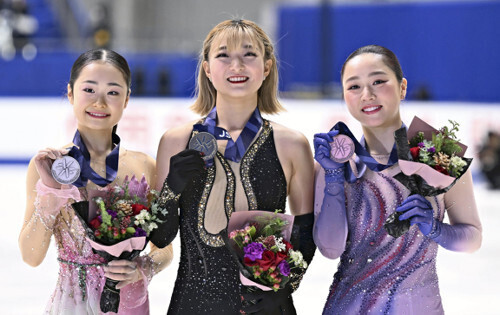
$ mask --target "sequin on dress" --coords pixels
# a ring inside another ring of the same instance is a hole
[[[404,199],[408,197],[409,191],[391,177],[400,171],[397,164],[379,173],[367,170],[363,177],[354,183],[345,185],[348,234],[345,250],[341,256],[339,265],[334,277],[323,313],[330,314],[443,314],[436,270],[436,259],[438,244],[423,236],[416,225],[411,227],[409,232],[398,238],[394,238],[388,235],[383,226],[386,219]],[[444,214],[444,202],[442,196],[427,198],[433,205],[435,217],[442,221]]]
[[[215,180],[221,176],[225,177],[225,195],[223,204],[226,221],[235,209],[235,196],[237,188],[242,187],[248,203],[248,210],[268,210],[285,209],[287,188],[285,176],[276,152],[272,128],[269,122],[265,120],[262,128],[255,141],[248,149],[240,163],[240,169],[241,187],[237,181],[232,168],[220,152],[217,153],[214,164],[220,163],[222,168],[218,168],[214,165],[208,168],[206,172],[187,186],[180,200],[180,219],[181,255],[177,278],[169,309],[168,314],[240,314],[241,302],[239,274],[238,268],[230,253],[226,248],[220,235],[224,230],[214,234],[207,231],[205,223],[205,216],[208,210],[207,205]],[[220,169],[224,172],[215,172]]]
[[[86,314],[103,314],[100,310],[100,298],[105,279],[102,267],[105,262],[99,255],[93,253],[90,243],[85,238],[85,231],[70,204],[75,201],[70,198],[64,205],[60,215],[57,215],[51,227],[57,248],[59,267],[59,273],[56,287],[47,304],[45,314]],[[147,292],[147,283],[142,280],[121,289],[120,298],[119,314],[149,314],[149,304]],[[120,174],[111,185],[121,181],[123,171],[127,170],[126,159],[122,157],[125,152],[120,155]],[[80,200],[86,200],[86,188],[79,188]]]

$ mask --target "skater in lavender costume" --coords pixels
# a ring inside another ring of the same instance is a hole
[[[394,145],[394,131],[402,126],[399,108],[401,100],[405,98],[407,84],[396,56],[393,52],[383,47],[373,45],[359,48],[348,57],[342,69],[341,77],[345,102],[351,115],[361,123],[363,132],[361,144],[375,161],[376,167],[357,160],[343,164],[330,160],[330,143],[338,131],[314,135],[315,157],[318,163],[316,173],[315,217],[314,239],[323,256],[333,259],[340,257],[340,262],[327,298],[323,314],[443,314],[436,269],[436,254],[439,246],[455,251],[473,252],[481,246],[482,230],[474,198],[471,174],[468,170],[449,191],[435,197],[409,196],[409,190],[392,177],[400,171]],[[403,212],[402,219],[410,219],[412,224],[410,230],[398,239],[388,235],[383,226],[384,220],[395,211]],[[449,223],[442,223],[446,213]]]

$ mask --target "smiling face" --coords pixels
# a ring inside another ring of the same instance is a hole
[[[68,84],[68,98],[73,107],[75,117],[77,118],[79,130],[111,130],[118,122],[122,116],[124,108],[126,108],[129,98],[128,87],[123,74],[114,66],[106,62],[98,61],[90,63],[82,68],[78,78],[74,81],[73,89]]]
[[[382,55],[371,53],[364,53],[351,58],[345,65],[342,81],[344,98],[349,111],[353,117],[366,127],[394,127],[399,128],[401,125],[399,106],[406,93],[406,79],[403,78],[401,82],[398,81],[393,70],[385,64]]]
[[[217,91],[217,99],[252,98],[257,99],[257,93],[263,82],[270,71],[273,60],[268,60],[264,61],[263,50],[258,47],[248,38],[241,39],[238,43],[232,42],[226,37],[221,36],[221,38],[216,38],[211,47],[208,57],[208,61],[203,61],[203,68],[207,77],[210,79],[214,87]]]

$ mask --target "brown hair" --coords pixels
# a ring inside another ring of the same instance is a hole
[[[213,109],[216,104],[216,99],[217,91],[207,77],[202,65],[204,61],[208,61],[209,53],[215,40],[226,38],[229,50],[240,45],[242,40],[246,38],[250,39],[258,50],[263,52],[264,61],[271,60],[272,64],[269,74],[263,82],[258,91],[258,107],[261,113],[272,114],[285,110],[277,99],[278,89],[278,80],[277,61],[274,52],[273,46],[268,36],[258,25],[251,21],[245,20],[226,20],[215,26],[209,33],[204,41],[198,64],[198,72],[196,88],[196,100],[191,109],[201,115],[206,115]]]

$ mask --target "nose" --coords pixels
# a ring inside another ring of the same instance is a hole
[[[100,94],[96,96],[98,97],[97,98],[94,104],[95,107],[103,107],[107,106],[107,104],[105,94]]]
[[[244,67],[244,63],[242,58],[240,57],[234,57],[231,61],[231,69],[237,71],[242,70]]]
[[[373,90],[371,86],[367,86],[363,88],[362,95],[362,101],[371,100],[375,99],[375,95]]]

